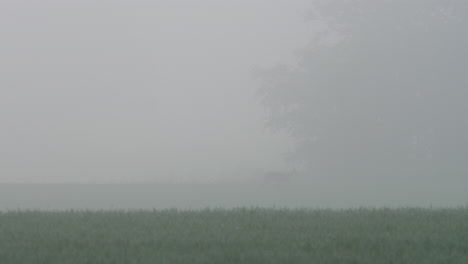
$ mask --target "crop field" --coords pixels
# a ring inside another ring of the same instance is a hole
[[[11,264],[134,264],[165,263],[346,263],[367,264],[391,263],[457,263],[468,264],[468,208],[448,209],[425,209],[411,208],[391,209],[307,210],[247,208],[234,209],[178,210],[130,211],[18,211],[0,212],[0,263]]]

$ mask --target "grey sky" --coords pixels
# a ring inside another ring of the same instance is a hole
[[[294,62],[294,51],[307,43],[311,29],[304,19],[308,4],[304,0],[182,1],[153,1],[137,0],[110,1],[70,0],[64,1],[2,0],[0,6],[0,182],[98,182],[158,179],[188,180],[228,178],[273,168],[284,169],[283,154],[289,147],[289,140],[285,135],[271,133],[264,129],[264,113],[255,94],[258,85],[252,77],[254,68]]]

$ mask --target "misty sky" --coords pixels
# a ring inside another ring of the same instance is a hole
[[[5,0],[0,2],[0,182],[94,182],[167,180],[171,181],[216,180],[232,177],[248,177],[252,173],[260,173],[268,169],[288,169],[283,159],[291,141],[284,135],[267,131],[264,124],[266,115],[256,95],[258,86],[253,76],[255,69],[294,62],[294,51],[306,45],[310,37],[311,27],[306,20],[307,0],[180,1],[169,0],[161,1],[135,0],[108,1],[74,0],[59,1]]]

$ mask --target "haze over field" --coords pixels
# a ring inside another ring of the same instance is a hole
[[[3,128],[0,135],[2,164],[0,175],[1,182],[98,182],[167,180],[172,176],[175,181],[216,180],[274,169],[284,169],[283,154],[291,143],[285,135],[270,133],[264,126],[265,114],[256,91],[258,85],[252,76],[255,68],[292,62],[294,50],[306,44],[311,26],[304,22],[304,7],[309,5],[304,1],[85,1],[8,1],[0,3],[1,63],[0,116]]]
[[[59,1],[3,0],[0,6],[0,183],[101,183],[214,184],[208,192],[205,187],[187,188],[200,193],[209,193],[203,201],[192,206],[218,205],[222,206],[253,205],[313,206],[332,205],[339,207],[366,205],[422,205],[459,206],[468,204],[468,107],[466,103],[468,96],[468,3],[463,0],[396,1],[256,0],[224,1],[73,0]],[[15,206],[14,194],[6,195],[8,187],[3,187],[3,200]],[[51,197],[60,197],[61,187],[56,186]],[[27,188],[15,185],[19,193],[28,193]],[[160,199],[170,199],[170,191],[166,191]],[[114,187],[108,187],[109,197],[113,197]],[[179,186],[177,191],[192,196]],[[237,201],[236,194],[245,196]],[[243,184],[258,184],[246,188]]]

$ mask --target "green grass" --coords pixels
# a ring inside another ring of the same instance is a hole
[[[358,209],[337,211],[333,210],[302,210],[254,209],[183,211],[172,210],[154,211],[71,211],[67,212],[13,211],[0,213],[0,264],[88,264],[194,263],[360,263],[412,263],[468,263],[468,208],[452,209]]]

